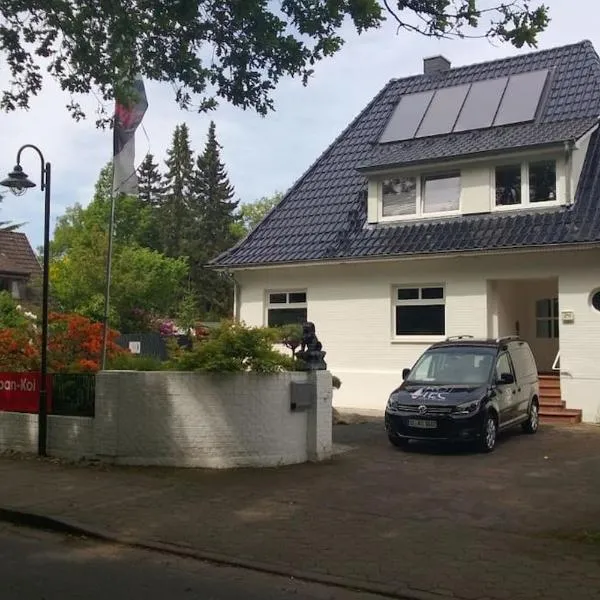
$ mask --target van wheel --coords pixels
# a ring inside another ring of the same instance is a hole
[[[496,416],[490,412],[485,418],[479,443],[479,448],[482,452],[489,453],[493,451],[496,445],[498,426]]]
[[[525,433],[531,434],[535,434],[539,427],[539,404],[537,400],[533,398],[529,411],[528,418],[526,422],[522,424],[522,428]]]
[[[397,448],[403,449],[407,448],[409,444],[409,440],[404,438],[401,438],[397,436],[392,434],[388,434],[388,438],[390,443]]]

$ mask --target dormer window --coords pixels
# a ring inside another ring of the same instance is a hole
[[[440,215],[448,213],[454,213],[459,212],[461,187],[460,172],[451,172],[449,173],[439,173],[417,177],[395,177],[383,180],[380,185],[381,211],[381,218],[386,219]]]
[[[416,215],[417,205],[417,180],[413,177],[398,177],[384,180],[381,184],[382,196],[382,217],[394,217],[412,215]]]
[[[518,163],[499,166],[495,168],[495,202],[496,208],[516,207],[524,205],[557,202],[557,187],[556,160],[544,160],[525,163]]]
[[[459,210],[461,185],[460,187],[460,172],[427,176],[423,177],[422,183],[423,197],[422,204],[424,213],[440,213]]]

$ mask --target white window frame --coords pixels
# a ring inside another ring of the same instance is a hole
[[[447,334],[447,323],[445,318],[445,329],[444,333],[438,334],[420,334],[410,335],[402,334],[400,335],[396,334],[396,306],[403,306],[428,305],[443,305],[446,312],[447,303],[446,286],[444,283],[436,282],[435,283],[401,284],[393,285],[391,291],[392,304],[391,309],[391,324],[392,342],[424,342],[431,343],[435,341],[441,341],[445,339]],[[403,300],[398,300],[398,290],[403,289],[419,289],[419,299]],[[422,291],[425,288],[442,288],[442,298],[430,299],[422,299]]]
[[[462,169],[448,169],[446,170],[437,170],[417,175],[413,174],[395,174],[380,178],[377,183],[378,205],[378,222],[390,222],[408,220],[436,218],[447,216],[453,216],[461,214],[462,202]],[[436,212],[424,212],[423,207],[424,203],[423,182],[425,178],[430,177],[441,176],[455,173],[459,173],[461,185],[459,193],[459,206],[457,210]],[[416,188],[415,213],[404,215],[383,216],[383,181],[395,178],[414,178],[416,181]]]
[[[510,161],[510,159],[494,165],[491,169],[491,186],[490,190],[491,196],[491,207],[492,211],[507,211],[558,206],[564,204],[564,199],[561,197],[560,180],[561,175],[559,159],[552,157],[541,157],[529,159],[525,161],[520,160]],[[555,165],[555,173],[556,183],[555,192],[556,196],[555,200],[550,200],[539,202],[530,202],[529,169],[530,163],[542,162],[553,161]],[[509,205],[496,205],[496,169],[504,167],[517,166],[518,164],[521,168],[521,203]]]
[[[269,310],[274,309],[307,309],[307,321],[308,319],[308,294],[306,289],[298,289],[277,289],[265,290],[265,299],[264,303],[265,307],[263,318],[264,327],[269,325]],[[274,294],[286,294],[286,303],[270,303],[270,297]],[[289,298],[291,294],[305,294],[306,300],[305,302],[290,302]]]

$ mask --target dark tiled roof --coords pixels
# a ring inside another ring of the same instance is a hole
[[[41,267],[31,246],[25,234],[25,233],[4,231],[0,230],[0,273],[20,275],[29,275],[41,272]]]
[[[366,225],[366,178],[357,171],[359,167],[409,163],[549,144],[578,138],[595,124],[600,114],[600,61],[590,42],[585,42],[487,63],[453,69],[442,76],[415,76],[390,82],[334,142],[293,187],[281,202],[245,240],[218,258],[213,264],[221,266],[243,266],[353,258],[440,253],[600,241],[600,138],[596,132],[592,138],[574,205],[563,208],[474,215],[370,226]],[[431,89],[546,68],[552,68],[552,81],[543,107],[535,122],[380,145],[377,141],[401,95]]]

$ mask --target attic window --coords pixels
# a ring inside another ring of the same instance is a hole
[[[557,201],[557,177],[555,160],[546,160],[527,163],[518,163],[499,166],[495,167],[495,208],[526,206],[532,204],[545,204]]]
[[[412,215],[416,214],[417,198],[417,181],[415,177],[399,177],[384,180],[381,184],[382,204],[382,217],[391,217]]]
[[[397,219],[409,217],[432,216],[458,212],[460,204],[461,182],[460,172],[451,172],[449,173],[439,173],[422,176],[400,177],[385,179],[380,182],[380,218],[387,220]]]
[[[423,213],[439,213],[459,210],[460,192],[461,185],[460,180],[460,172],[447,174],[428,176],[424,177],[422,186],[423,192]]]

